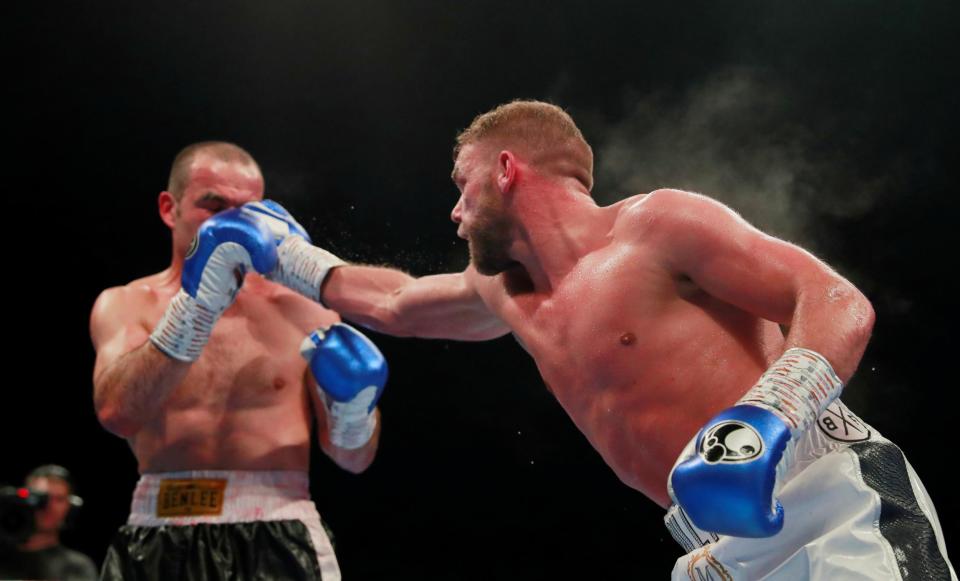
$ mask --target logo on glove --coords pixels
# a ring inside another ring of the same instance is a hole
[[[199,246],[199,236],[195,235],[193,238],[185,256],[185,260],[190,258],[194,255],[197,250]]]
[[[700,444],[699,454],[708,464],[749,462],[757,458],[763,452],[763,441],[757,431],[749,425],[739,421],[729,420],[715,424],[708,429]]]

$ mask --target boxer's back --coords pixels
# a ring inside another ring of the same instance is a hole
[[[648,235],[643,230],[645,208],[638,198],[612,207],[608,223],[596,225],[610,231],[606,244],[585,254],[549,295],[511,291],[507,273],[477,285],[488,306],[508,324],[534,358],[544,378],[565,410],[624,482],[667,506],[666,484],[668,473],[682,448],[708,418],[741,397],[782,349],[783,336],[778,326],[711,297],[669,266],[670,232]]]
[[[308,468],[311,419],[310,399],[304,387],[305,363],[299,355],[299,342],[315,327],[338,320],[335,314],[256,275],[248,275],[234,303],[217,323],[204,351],[156,414],[129,440],[142,473],[205,469],[259,470],[304,470]],[[129,283],[125,299],[139,304],[141,323],[147,332],[154,328],[179,286],[164,284],[161,274]]]

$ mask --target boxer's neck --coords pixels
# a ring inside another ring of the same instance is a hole
[[[185,258],[184,255],[177,252],[176,248],[174,248],[170,265],[165,272],[164,283],[169,282],[175,282],[178,286],[180,283]]]
[[[550,292],[574,267],[583,256],[607,244],[612,226],[605,208],[599,208],[590,196],[574,189],[546,185],[538,191],[519,196],[515,199],[517,220],[516,231],[510,253],[511,257],[522,265],[529,275],[536,292]]]

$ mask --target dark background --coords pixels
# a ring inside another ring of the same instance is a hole
[[[170,240],[155,208],[174,154],[189,142],[212,139],[234,140],[252,152],[264,169],[268,194],[286,204],[318,241],[349,260],[396,265],[418,275],[461,269],[467,253],[448,217],[457,195],[449,180],[451,140],[475,115],[514,97],[550,99],[571,111],[598,156],[596,196],[601,204],[666,185],[700,191],[727,202],[760,227],[812,250],[863,289],[879,313],[874,338],[844,399],[870,423],[903,447],[937,504],[950,548],[960,539],[953,485],[956,351],[952,338],[957,207],[954,169],[960,4],[953,2],[524,2],[333,2],[291,1],[34,3],[29,12],[7,14],[5,169],[8,217],[6,386],[0,409],[5,450],[0,482],[16,482],[37,463],[58,462],[74,471],[87,506],[68,542],[101,560],[109,537],[126,517],[137,468],[125,443],[99,428],[91,404],[93,354],[87,331],[89,310],[101,290],[165,268]],[[662,510],[618,481],[545,390],[531,360],[508,338],[480,345],[374,337],[391,362],[392,380],[382,400],[384,434],[378,460],[362,477],[350,476],[318,456],[310,473],[319,510],[335,531],[340,562],[347,579],[414,579],[665,578],[680,552],[661,527]]]

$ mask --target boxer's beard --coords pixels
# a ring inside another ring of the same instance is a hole
[[[483,206],[482,210],[477,212],[475,226],[469,234],[469,249],[472,262],[479,273],[488,276],[494,276],[518,264],[509,255],[508,251],[511,243],[510,236],[511,227],[508,220],[502,211],[490,204]]]

